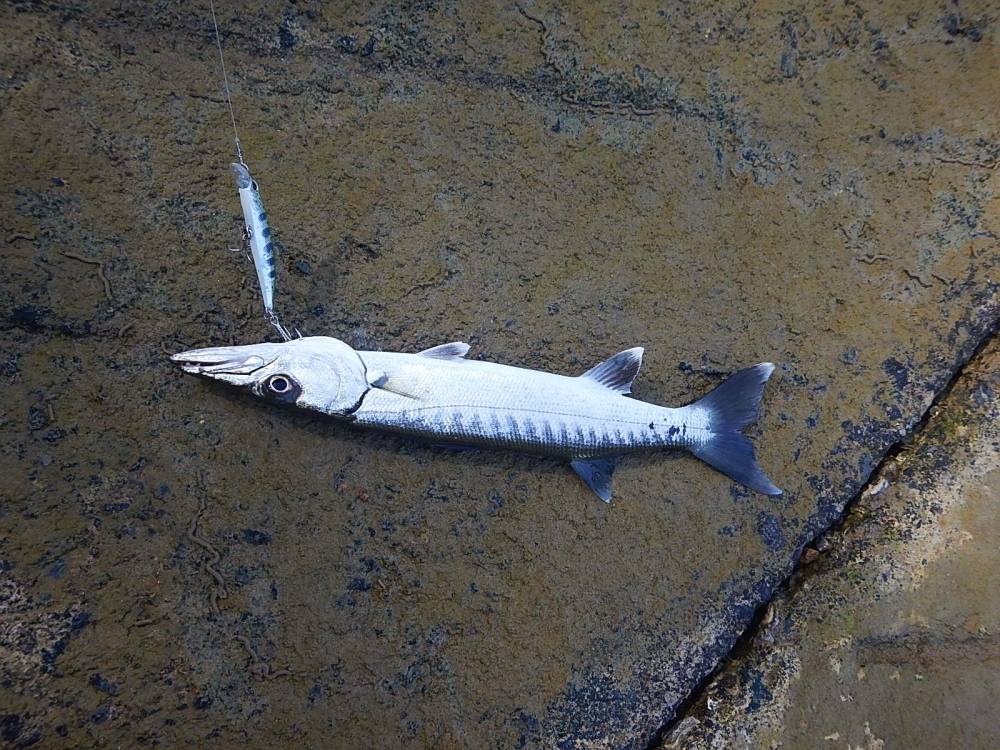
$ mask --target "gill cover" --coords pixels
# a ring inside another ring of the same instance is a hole
[[[346,343],[331,337],[308,337],[289,341],[282,345],[289,350],[289,357],[280,357],[276,365],[279,371],[283,364],[288,367],[288,373],[301,390],[295,402],[297,406],[312,409],[334,415],[348,415],[357,409],[369,387],[365,365],[355,350]]]

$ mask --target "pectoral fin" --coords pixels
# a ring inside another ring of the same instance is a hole
[[[420,400],[420,397],[403,389],[398,383],[394,383],[390,378],[383,373],[379,378],[369,382],[372,388],[380,390],[409,399]]]
[[[581,459],[573,460],[570,465],[580,477],[595,493],[604,503],[610,503],[612,498],[611,481],[616,459],[612,456],[603,458]]]

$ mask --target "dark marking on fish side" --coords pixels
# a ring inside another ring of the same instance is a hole
[[[513,415],[507,415],[507,423],[513,437],[520,438],[520,426],[515,416]]]
[[[490,416],[490,426],[493,431],[492,434],[494,436],[499,436],[502,432],[502,426],[499,420],[498,416],[495,411],[491,411]]]

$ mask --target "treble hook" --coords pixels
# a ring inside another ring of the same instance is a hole
[[[268,323],[272,325],[282,337],[285,342],[292,341],[292,336],[287,331],[281,323],[276,313],[273,310],[265,312],[265,316]],[[301,339],[301,334],[299,336]]]

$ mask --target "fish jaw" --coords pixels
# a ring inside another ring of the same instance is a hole
[[[171,356],[171,360],[179,365],[184,372],[207,377],[236,386],[250,386],[259,379],[261,371],[277,359],[278,353],[274,344],[252,345],[196,349],[178,353]]]

